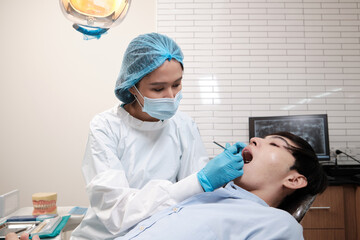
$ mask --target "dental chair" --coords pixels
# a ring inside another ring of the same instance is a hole
[[[312,204],[315,200],[317,195],[311,195],[309,194],[298,198],[291,201],[286,201],[282,203],[279,207],[279,208],[288,212],[300,223],[301,219],[302,220],[306,213],[310,208]]]

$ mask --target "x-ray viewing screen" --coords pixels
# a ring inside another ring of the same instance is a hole
[[[249,137],[263,137],[274,132],[287,131],[299,136],[308,141],[315,151],[320,161],[330,160],[329,139],[328,135],[328,131],[327,114],[320,114],[316,115],[305,115],[283,116],[261,117],[249,117]]]

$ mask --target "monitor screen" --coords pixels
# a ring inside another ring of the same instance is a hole
[[[267,135],[275,132],[284,131],[290,132],[303,138],[312,146],[316,153],[318,157],[319,161],[326,161],[330,160],[329,138],[328,133],[328,123],[326,114],[319,114],[315,115],[305,115],[283,116],[259,117],[249,117],[249,137],[263,137]]]

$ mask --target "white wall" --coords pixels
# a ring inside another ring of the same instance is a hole
[[[133,0],[128,15],[122,23],[112,29],[99,40],[84,41],[81,34],[72,29],[72,23],[63,16],[58,1],[40,0],[27,1],[1,0],[0,5],[0,115],[0,194],[16,189],[20,190],[21,206],[31,206],[31,193],[46,191],[58,192],[58,205],[87,205],[88,201],[85,192],[85,188],[80,167],[87,139],[89,121],[94,115],[111,107],[118,102],[113,93],[114,85],[119,72],[123,53],[131,39],[142,33],[156,31],[156,0]]]
[[[174,37],[183,49],[185,56],[185,69],[183,95],[181,109],[191,115],[198,124],[203,139],[211,156],[222,150],[212,143],[213,139],[221,143],[239,141],[248,141],[248,116],[257,116],[316,114],[321,113],[328,114],[331,150],[340,149],[360,159],[360,0],[201,0],[158,0],[158,32]]]

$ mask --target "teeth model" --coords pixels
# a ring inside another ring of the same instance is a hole
[[[57,212],[57,208],[56,204],[57,198],[57,193],[36,193],[32,195],[33,206],[34,208],[32,215],[50,214],[56,214]]]

